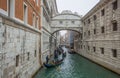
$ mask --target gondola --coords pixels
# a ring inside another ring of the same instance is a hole
[[[72,49],[67,52],[70,54],[76,54],[76,52]]]
[[[67,52],[70,54],[76,54],[76,52]]]
[[[63,59],[62,59],[58,61],[57,61],[53,64],[48,64],[44,63],[44,65],[47,69],[48,68],[54,67],[60,65],[63,61]]]

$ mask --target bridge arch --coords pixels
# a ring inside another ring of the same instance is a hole
[[[76,30],[70,29],[59,29],[51,33],[51,35],[55,34],[57,32],[64,30],[74,31],[80,34],[82,34],[82,33]]]
[[[57,16],[52,17],[51,26],[51,30],[52,32],[50,33],[54,33],[55,31],[64,30],[73,30],[79,32],[83,33],[82,32],[81,17],[82,19],[82,17],[76,13],[72,13],[71,11],[67,10],[64,11],[60,14],[55,15]]]
[[[57,16],[52,17],[51,22],[51,37],[49,38],[50,46],[50,52],[52,52],[52,43],[55,42],[53,38],[54,38],[54,33],[55,33],[61,30],[69,30],[78,32],[82,37],[82,28],[81,19],[82,17],[76,13],[72,13],[71,11],[67,10],[64,11],[60,14],[55,15]]]

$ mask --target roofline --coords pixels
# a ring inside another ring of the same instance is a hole
[[[80,20],[85,20],[87,18],[99,9],[106,4],[109,0],[101,0],[103,1],[99,1],[87,14],[83,16],[84,17]]]

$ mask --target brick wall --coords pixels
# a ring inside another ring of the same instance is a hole
[[[15,0],[15,17],[23,21],[23,0]]]
[[[41,29],[41,22],[40,24],[41,20],[40,21],[41,18],[40,13],[41,15],[40,11],[41,13],[40,4],[40,0],[38,0],[38,5],[34,0],[14,0],[13,3],[15,1],[15,6],[13,7],[15,10],[14,14],[15,12],[15,14],[13,18],[16,18],[20,20],[24,23],[24,3],[27,7],[27,24],[30,24],[28,25],[33,26],[33,16],[32,16],[34,12],[36,19],[38,17],[39,22],[39,26],[38,29]],[[10,0],[0,0],[0,8],[4,10],[5,11],[7,12],[5,13],[8,13],[8,16],[9,14],[8,12],[10,12],[8,10],[10,9],[6,7],[9,7],[9,2],[6,2]],[[2,12],[4,15],[5,12]]]
[[[0,8],[6,11],[7,11],[7,0],[0,0]]]

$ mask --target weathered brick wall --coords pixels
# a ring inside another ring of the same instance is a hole
[[[120,74],[120,7],[119,3],[120,5],[120,0],[117,0],[118,2],[118,8],[115,10],[112,9],[113,5],[112,4],[115,0],[103,0],[106,2],[101,3],[96,6],[97,7],[96,10],[94,9],[90,12],[84,17],[83,18],[83,44],[81,49],[80,54],[98,63],[116,72]],[[116,20],[117,22],[117,31],[113,31],[113,27],[112,22],[113,21]],[[113,57],[112,49],[116,49],[117,51],[117,57]],[[101,16],[101,10],[104,9],[105,11],[105,15],[103,16]],[[104,33],[101,33],[101,27],[104,26]],[[96,15],[97,17],[97,19],[95,20],[93,20],[93,16]],[[101,53],[101,48],[104,48],[104,54]],[[94,47],[96,48],[96,51],[94,52],[93,46]],[[94,34],[94,29],[96,29],[96,34]],[[90,19],[90,23],[88,23],[88,19]],[[90,31],[90,36],[88,32],[88,31]],[[88,48],[89,45],[89,50]]]
[[[39,57],[40,53],[40,34],[34,31],[24,27],[19,24],[15,23],[0,17],[0,78],[31,78],[31,77],[40,67],[40,55]],[[16,56],[18,56],[19,54],[19,60],[17,60]],[[16,61],[18,62],[18,66],[16,66]]]
[[[28,25],[33,26],[33,13],[35,16],[35,22],[37,23],[36,19],[37,20],[38,18],[38,29],[41,29],[41,15],[40,17],[41,12],[40,3],[41,5],[41,0],[37,0],[39,1],[37,3],[36,0],[0,0],[0,13],[4,14],[5,15],[9,16],[12,18],[16,19],[17,21],[22,22],[24,23],[24,16],[25,17],[24,14],[24,4],[26,7],[27,14],[26,12],[27,16],[27,18],[26,17],[25,19],[27,19],[26,23],[26,24],[30,24]],[[9,15],[13,15],[11,16]],[[13,5],[14,4],[16,5]],[[12,12],[14,13],[11,13]]]
[[[23,16],[24,18],[23,11],[24,13],[23,9],[24,11],[23,5],[24,7],[23,2],[23,0],[15,0],[15,17],[23,21]],[[18,9],[19,9],[19,10],[18,11]]]
[[[7,0],[0,0],[0,8],[6,11],[7,11]]]

